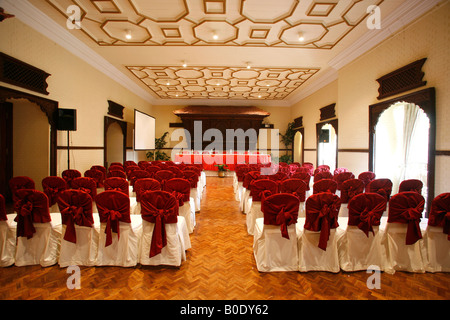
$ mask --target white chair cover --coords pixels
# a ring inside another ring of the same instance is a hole
[[[389,200],[389,209],[388,218],[382,244],[385,247],[387,259],[385,269],[386,273],[395,273],[395,271],[404,271],[420,273],[425,273],[426,257],[425,244],[423,239],[426,229],[419,224],[424,207],[424,198],[419,194],[415,192],[403,192],[395,195]],[[417,234],[421,232],[421,235]]]
[[[262,206],[262,210],[264,214],[263,218],[256,219],[255,224],[254,232],[253,251],[258,271],[263,272],[298,271],[298,256],[297,237],[295,225],[297,220],[299,203],[298,198],[290,194],[275,194],[264,199]],[[289,215],[288,219],[276,225],[273,223],[278,215],[283,220]],[[270,208],[268,203],[273,206]],[[278,207],[282,209],[275,209]]]
[[[344,271],[348,272],[366,270],[371,266],[377,266],[380,270],[384,270],[386,262],[386,253],[383,249],[381,242],[383,235],[383,230],[380,231],[381,218],[386,207],[386,199],[380,195],[372,193],[365,193],[358,195],[351,199],[348,205],[350,208],[349,217],[339,217],[338,246],[340,268]]]
[[[165,191],[153,191],[145,193],[141,199],[141,210],[143,230],[140,253],[140,263],[143,265],[163,265],[180,266],[182,262],[186,260],[186,255],[185,251],[191,248],[191,244],[185,218],[179,215],[178,202],[173,195]],[[166,245],[162,247],[161,252],[151,256],[152,241],[155,228],[155,222],[149,222],[161,219],[162,227],[165,231]],[[169,218],[157,217],[157,211],[164,210],[164,216]]]
[[[16,223],[14,219],[16,215],[14,214],[7,214],[7,221],[0,221],[0,267],[8,267],[14,265],[15,261],[16,243]]]
[[[298,256],[297,237],[295,225],[288,226],[289,239],[283,238],[280,233],[280,229],[278,226],[268,225],[264,225],[264,218],[258,218],[255,222],[253,248],[254,255],[258,271],[263,272],[298,271]]]
[[[105,191],[97,196],[96,200],[99,211],[98,216],[94,212],[94,220],[99,219],[100,223],[100,227],[98,230],[99,235],[98,250],[96,265],[100,266],[104,266],[108,265],[113,266],[131,267],[137,265],[139,258],[139,244],[142,232],[142,218],[138,215],[130,215],[129,198],[119,191]],[[113,214],[109,210],[120,212],[121,217],[115,219],[111,218],[110,223],[112,229],[113,223],[118,223],[118,234],[111,229],[111,243],[109,245],[106,231],[108,231],[108,223],[106,217]],[[95,223],[97,227],[99,224]]]
[[[318,271],[324,271],[336,273],[340,271],[339,257],[337,243],[341,230],[337,228],[338,224],[337,219],[340,208],[340,200],[337,195],[330,193],[321,193],[310,196],[306,201],[306,218],[299,218],[297,225],[298,248],[299,252],[298,256],[299,272]],[[322,241],[323,241],[321,233],[326,231],[329,232],[325,250],[318,246],[323,246]],[[326,205],[330,210],[323,217],[320,212]],[[317,221],[318,230],[310,230],[310,225],[315,225],[314,221]],[[327,219],[326,224],[330,226],[326,229],[322,219]]]
[[[96,266],[112,266],[131,267],[136,266],[139,261],[139,249],[140,239],[142,232],[142,218],[138,215],[130,215],[131,223],[119,222],[120,234],[119,238],[117,233],[112,233],[112,244],[105,248],[106,236],[105,231],[106,223],[101,223],[98,232],[99,236],[98,249],[98,253],[96,261]],[[94,221],[97,221],[98,217],[95,213],[94,216]]]

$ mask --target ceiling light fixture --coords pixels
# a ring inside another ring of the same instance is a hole
[[[300,37],[298,38],[300,42],[303,42],[305,39],[303,35],[304,34],[300,32],[298,36]]]
[[[250,64],[251,63],[247,62],[246,68],[249,69],[251,68]]]
[[[185,69],[187,66],[187,64],[184,60],[182,65]]]
[[[218,40],[219,36],[218,35],[214,30],[213,33],[213,38],[214,40]]]
[[[130,40],[131,39],[132,39],[131,31],[130,30],[126,30],[126,36],[125,34],[126,39]]]

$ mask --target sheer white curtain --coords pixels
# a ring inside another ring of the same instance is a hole
[[[375,144],[375,172],[378,178],[388,178],[392,180],[393,184],[393,194],[398,192],[399,185],[403,180],[410,179],[418,179],[422,181],[424,185],[423,195],[426,195],[428,160],[428,148],[429,120],[423,110],[417,105],[402,102],[392,105],[392,106],[383,112],[376,127]]]

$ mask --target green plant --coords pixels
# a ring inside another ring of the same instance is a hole
[[[169,156],[164,152],[160,151],[160,149],[163,149],[167,143],[165,140],[169,132],[165,132],[160,138],[155,138],[155,152],[151,151],[147,152],[146,155],[147,159],[154,160],[159,160],[166,161],[170,160],[170,156]]]
[[[224,164],[215,164],[217,165],[214,165],[218,167],[218,171],[222,172],[229,171],[231,170],[228,169],[228,165]]]
[[[289,164],[290,164],[294,161],[292,161],[292,157],[293,156],[289,155],[285,154],[287,155],[283,155],[279,158],[279,162],[283,162]]]
[[[289,123],[285,132],[285,134],[281,134],[280,132],[281,140],[286,147],[287,148],[289,148],[292,144],[294,140],[295,135],[294,124],[295,126],[294,122],[290,122],[292,123]]]

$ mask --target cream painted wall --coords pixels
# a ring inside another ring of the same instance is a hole
[[[60,102],[58,107],[63,108],[77,109],[77,132],[70,132],[70,145],[78,147],[96,147],[103,148],[104,117],[108,111],[108,104],[107,100],[111,100],[124,106],[124,121],[134,123],[134,116],[133,112],[135,108],[147,113],[151,113],[152,107],[150,103],[131,92],[93,67],[17,19],[6,19],[2,24],[0,30],[0,51],[43,70],[52,75],[47,80],[49,94],[46,98]],[[71,168],[77,169],[83,173],[94,164],[103,164],[103,149],[94,150],[71,150]],[[57,172],[59,176],[67,166],[67,150],[58,150],[57,163]],[[58,146],[67,146],[67,132],[58,132]],[[1,82],[0,85],[31,93],[39,96],[40,94],[12,86]]]
[[[437,150],[450,150],[450,115],[449,111],[450,99],[450,40],[449,32],[450,10],[450,2],[446,1],[443,5],[439,6],[379,45],[338,71],[338,80],[292,106],[291,119],[302,116],[305,129],[305,149],[311,149],[316,148],[315,135],[315,125],[318,121],[320,109],[330,103],[336,103],[336,109],[339,126],[338,145],[340,149],[368,149],[369,145],[368,127],[369,113],[369,106],[381,101],[377,100],[378,92],[378,84],[375,80],[384,75],[419,59],[428,58],[423,69],[427,83],[426,87],[410,91],[411,92],[430,87],[436,87]],[[368,169],[368,153],[340,152],[337,166],[346,167],[357,174]],[[450,191],[450,180],[446,168],[450,167],[450,158],[446,156],[437,156],[436,161],[436,195],[441,193]],[[316,163],[314,152],[305,152],[305,161]]]

